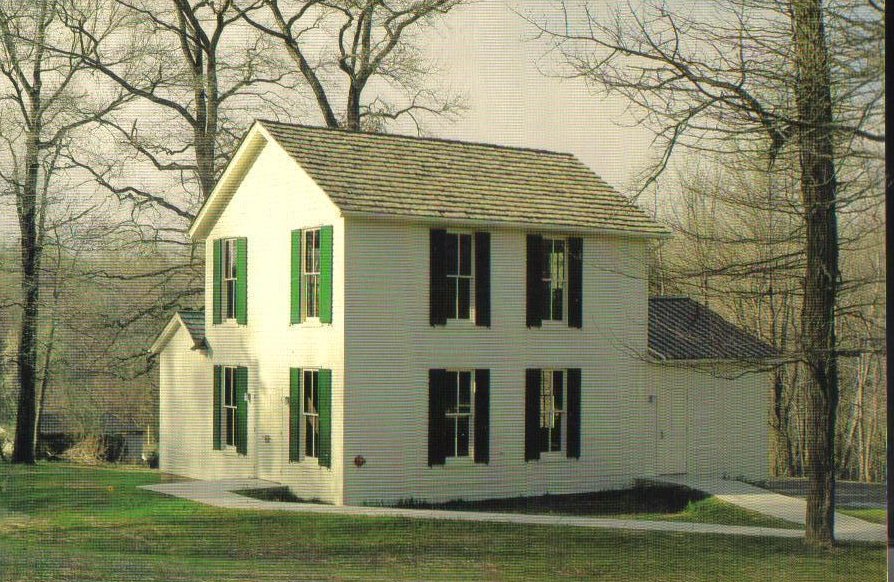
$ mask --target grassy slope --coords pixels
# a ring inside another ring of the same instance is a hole
[[[798,540],[760,539],[716,536],[463,523],[235,511],[216,509],[136,489],[136,485],[158,481],[151,471],[86,468],[67,465],[40,465],[36,469],[0,465],[0,571],[4,580],[164,580],[250,579],[257,580],[322,579],[476,579],[587,578],[653,580],[867,580],[884,578],[884,553],[882,545],[846,545],[829,553],[810,551]]]
[[[863,508],[839,508],[835,511],[848,515],[859,518],[872,523],[882,524],[886,523],[887,514],[885,509]]]

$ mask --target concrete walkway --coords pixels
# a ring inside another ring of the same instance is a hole
[[[535,515],[504,513],[406,509],[382,507],[344,506],[303,503],[288,503],[255,499],[232,492],[245,489],[278,488],[280,484],[254,479],[231,479],[212,481],[192,481],[146,485],[141,488],[218,507],[252,510],[286,511],[351,516],[361,516],[462,521],[536,525],[564,526],[632,530],[793,538],[803,537],[803,530],[693,523],[652,521],[549,515]]]
[[[806,524],[806,501],[800,498],[783,495],[738,481],[685,475],[660,476],[656,481],[680,485],[705,492],[727,502],[747,509],[802,525]],[[885,525],[871,523],[861,519],[835,512],[835,538],[841,540],[886,542]]]

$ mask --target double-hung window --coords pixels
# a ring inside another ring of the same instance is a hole
[[[447,233],[445,241],[446,245],[448,296],[447,319],[468,320],[472,318],[473,261],[472,240],[471,234]]]
[[[542,370],[541,377],[540,402],[540,427],[545,433],[545,437],[540,442],[541,452],[556,452],[562,450],[563,425],[565,420],[565,391],[564,372],[560,370]]]
[[[541,459],[541,453],[555,453],[564,452],[564,456],[570,458],[579,458],[581,450],[581,370],[576,368],[560,369],[526,369],[525,416],[525,461]]]
[[[218,450],[234,448],[236,452],[243,455],[247,454],[248,432],[248,370],[244,367],[214,365],[212,408],[213,420],[213,449]]]
[[[544,255],[542,263],[543,267],[542,282],[545,298],[542,304],[543,309],[542,320],[564,321],[565,315],[566,263],[566,239],[544,239],[543,251]]]
[[[445,411],[447,432],[446,437],[447,446],[446,457],[468,457],[473,446],[471,432],[473,424],[472,396],[474,391],[473,384],[473,371],[447,371],[447,406]]]
[[[213,247],[213,323],[219,324],[225,321],[234,321],[241,326],[247,324],[247,239],[243,238],[214,239]]]
[[[489,327],[491,323],[490,290],[490,235],[486,232],[465,233],[448,231],[443,229],[431,229],[430,235],[430,325],[446,325],[448,320],[472,321],[477,326]]]
[[[306,318],[320,318],[320,282],[321,262],[320,229],[304,230],[304,252],[303,269],[304,291],[303,295],[304,303],[304,311]]]
[[[554,238],[533,234],[527,237],[527,310],[526,318],[528,327],[540,327],[543,321],[567,322],[568,327],[581,328],[583,321],[583,241],[580,237]]]
[[[490,388],[490,374],[488,369],[462,370],[432,369],[429,373],[429,425],[428,460],[429,466],[444,465],[447,459],[468,459],[485,464],[489,462]]]
[[[305,434],[305,457],[315,458],[319,457],[320,430],[319,387],[319,375],[318,370],[304,370],[303,375],[304,400],[303,411]]]
[[[225,319],[235,319],[236,315],[237,291],[237,262],[236,239],[227,239],[223,241],[223,270],[224,300],[223,310]]]
[[[224,441],[226,446],[231,447],[235,447],[236,443],[236,428],[237,410],[235,368],[227,367],[224,370],[223,400],[222,405],[224,413],[223,423]]]

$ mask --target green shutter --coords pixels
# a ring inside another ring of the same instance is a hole
[[[290,322],[294,324],[302,322],[301,303],[302,271],[302,237],[303,231],[294,229],[291,233],[291,299]]]
[[[223,382],[223,368],[220,366],[214,366],[213,379],[212,407],[213,429],[213,450],[221,450],[221,406]]]
[[[236,262],[237,277],[236,286],[236,320],[238,324],[243,325],[247,324],[247,239],[240,238],[236,240],[236,251],[237,255]]]
[[[320,230],[320,248],[321,254],[320,277],[320,319],[321,323],[332,323],[333,276],[333,226],[322,226]]]
[[[298,368],[290,368],[289,416],[289,462],[298,462],[300,458],[301,410],[302,403],[301,390],[301,382],[302,370]]]
[[[236,415],[236,446],[238,454],[247,455],[248,418],[248,404],[246,397],[248,382],[248,372],[246,367],[237,367],[235,373],[235,381]]]
[[[222,322],[222,302],[221,298],[222,288],[221,276],[222,266],[222,240],[218,239],[213,241],[213,287],[212,291],[213,317],[213,323],[218,324]]]
[[[332,387],[332,375],[331,370],[320,369],[318,373],[319,422],[319,465],[327,467],[331,467],[331,443]]]

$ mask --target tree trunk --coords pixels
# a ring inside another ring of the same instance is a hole
[[[361,131],[361,120],[360,109],[362,89],[363,87],[353,80],[348,91],[345,128],[351,131]]]
[[[839,396],[834,314],[839,273],[836,209],[836,184],[831,124],[833,120],[828,59],[823,20],[821,0],[792,0],[792,23],[795,65],[798,76],[796,91],[802,200],[806,225],[806,267],[802,316],[802,343],[808,369],[806,402],[807,440],[806,470],[808,481],[806,525],[806,539],[811,545],[828,546],[834,543],[835,447],[835,422]]]
[[[39,317],[39,284],[41,251],[38,234],[37,192],[38,170],[39,127],[32,127],[27,136],[25,157],[26,165],[25,179],[18,197],[18,209],[21,243],[23,309],[17,358],[19,386],[19,394],[13,462],[34,464],[34,444],[36,435],[35,392],[37,377],[37,337]]]

